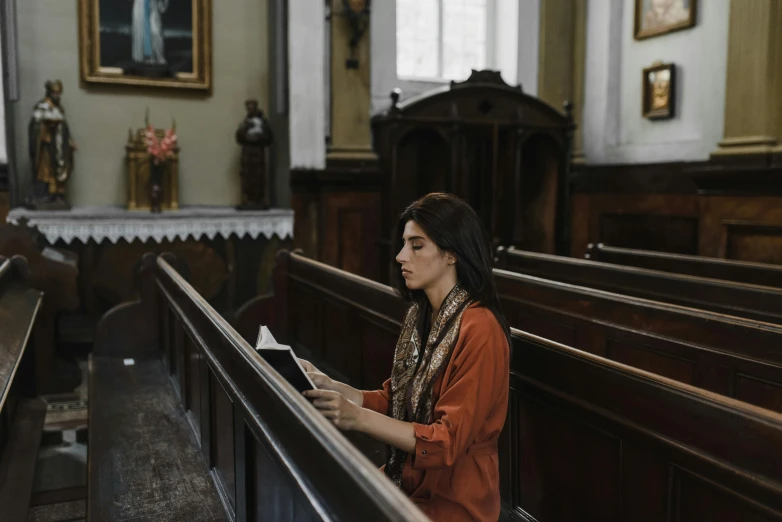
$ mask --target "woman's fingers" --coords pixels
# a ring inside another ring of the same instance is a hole
[[[320,387],[321,384],[327,384],[330,379],[324,374],[317,372],[307,372],[307,374],[312,381],[316,386]]]
[[[313,364],[306,360],[302,359],[299,358],[298,360],[306,372],[320,373],[319,371]]]
[[[314,405],[317,409],[324,410],[329,410],[338,409],[339,405],[338,401],[334,399],[318,399],[313,402],[313,407]]]

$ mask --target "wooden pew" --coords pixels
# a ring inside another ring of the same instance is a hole
[[[219,518],[214,512],[218,496],[226,519],[241,521],[250,520],[301,521],[332,520],[425,521],[424,515],[397,489],[293,388],[280,378],[209,304],[176,272],[170,261],[149,255],[143,259],[141,301],[122,305],[109,312],[99,323],[92,378],[102,391],[90,388],[101,400],[91,405],[90,419],[89,508],[90,520],[107,520],[118,515],[117,498],[132,498],[136,504],[135,513],[122,512],[124,517],[143,516],[160,507],[157,519],[189,520],[192,513]],[[201,482],[169,483],[161,487],[170,467],[148,461],[151,456],[162,458],[175,451],[175,457],[166,457],[164,463],[201,467]],[[177,429],[160,429],[122,417],[154,410],[161,401],[166,401],[167,421]],[[135,354],[136,362],[130,375],[121,360]],[[175,514],[169,508],[175,501],[181,509]],[[190,448],[181,448],[185,438]],[[137,333],[141,342],[131,341]]]
[[[510,409],[500,461],[511,464],[504,469],[504,492],[513,519],[601,521],[675,520],[680,522],[765,521],[782,519],[782,415],[751,406],[514,330],[512,356]]]
[[[511,394],[509,416],[500,446],[501,482],[505,519],[524,521],[595,520],[762,521],[782,519],[782,417],[781,415],[515,330],[512,336]],[[281,253],[275,270],[273,294],[256,298],[243,309],[243,316],[237,317],[248,333],[257,332],[258,323],[270,323],[274,334],[302,353],[314,354],[359,388],[377,387],[390,373],[392,357],[405,305],[390,288],[293,254]]]
[[[675,254],[660,252],[613,247],[599,243],[588,245],[586,258],[595,261],[675,273],[778,288],[782,288],[782,266],[769,264],[737,261],[711,257]]]
[[[69,251],[48,247],[40,248],[40,240],[38,232],[23,226],[9,225],[1,225],[0,230],[0,256],[12,257],[16,255],[24,256],[27,260],[31,276],[30,286],[44,293],[35,333],[36,379],[39,387],[38,392],[43,394],[71,392],[78,383],[71,382],[55,372],[55,361],[57,354],[57,319],[62,313],[75,311],[79,308],[78,275],[78,257]]]
[[[9,259],[0,257],[0,519],[9,521],[26,520],[31,497],[36,464],[45,418],[46,404],[36,396],[36,388],[32,339],[42,300],[42,293],[30,288],[30,274],[26,259],[20,256]]]
[[[541,254],[500,247],[497,253],[497,267],[502,269],[566,283],[664,302],[782,325],[782,290],[739,283],[616,265],[588,260]]]
[[[776,325],[617,294],[496,269],[495,280],[503,309],[510,325],[539,336],[644,370],[765,408],[782,412],[782,327]]]

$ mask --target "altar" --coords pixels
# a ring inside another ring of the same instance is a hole
[[[19,208],[11,210],[6,218],[8,223],[31,228],[37,231],[40,246],[68,251],[78,256],[80,313],[94,320],[115,305],[136,298],[136,274],[142,255],[146,252],[173,252],[182,263],[185,276],[199,293],[222,314],[229,318],[236,309],[248,300],[268,290],[275,253],[282,248],[291,248],[294,219],[293,210],[275,209],[259,211],[240,211],[231,207],[187,206],[175,211],[156,213],[129,210],[117,207],[82,207],[61,211],[36,211]]]

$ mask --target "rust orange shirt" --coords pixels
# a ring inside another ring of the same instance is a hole
[[[464,312],[458,339],[447,367],[434,386],[434,423],[427,425],[414,423],[416,445],[414,453],[409,454],[403,470],[402,487],[420,509],[434,521],[496,521],[500,513],[500,492],[497,442],[504,425],[508,407],[510,354],[507,340],[499,323],[489,309],[473,304]],[[382,391],[363,391],[363,407],[388,415],[389,411],[390,378],[384,383]]]

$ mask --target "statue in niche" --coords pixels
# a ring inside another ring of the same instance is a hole
[[[236,142],[242,146],[240,175],[241,181],[241,205],[237,208],[246,210],[255,209],[267,209],[269,205],[266,196],[266,148],[273,143],[273,133],[263,112],[259,109],[257,100],[247,100],[245,104],[246,110],[246,117],[240,124],[236,132]]]
[[[33,190],[26,200],[27,208],[38,209],[59,210],[71,208],[65,200],[66,184],[72,174],[74,162],[74,153],[77,147],[71,136],[65,116],[65,111],[61,104],[63,86],[60,80],[45,82],[46,96],[35,105],[28,129],[29,151],[33,174]]]

